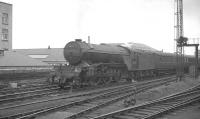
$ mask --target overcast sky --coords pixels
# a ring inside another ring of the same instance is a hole
[[[13,49],[32,48],[47,48],[49,44],[52,48],[63,48],[67,42],[71,41],[77,38],[81,38],[87,41],[87,37],[89,34],[92,43],[122,43],[133,42],[146,44],[156,49],[168,52],[173,52],[174,50],[174,4],[174,0],[1,0],[1,1],[13,4]],[[184,0],[184,33],[186,37],[193,38],[200,37],[200,0]],[[193,48],[188,49],[192,50]]]

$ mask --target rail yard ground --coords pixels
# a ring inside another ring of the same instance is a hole
[[[175,82],[171,82],[158,87],[152,88],[146,91],[141,92],[137,94],[134,96],[136,100],[136,105],[141,104],[145,102],[150,101],[169,95],[174,93],[183,91],[183,90],[187,89],[196,85],[200,82],[200,76],[198,79],[194,79],[187,76],[184,80]],[[173,112],[163,116],[161,119],[186,119],[190,118],[191,119],[199,119],[196,117],[200,117],[200,114],[198,113],[200,109],[200,105],[198,102],[196,105],[192,105],[183,109],[176,111]],[[36,116],[37,119],[63,119],[75,113],[77,113],[80,111],[74,112],[74,109],[78,107],[75,106],[75,108],[69,109],[67,111],[65,110],[60,110],[50,113],[46,115]],[[95,111],[94,112],[98,115],[106,114],[107,113],[121,109],[126,108],[124,104],[124,99],[123,99],[108,105],[107,104],[105,108],[103,107]],[[55,95],[45,96],[42,98],[35,99],[35,98],[28,100],[21,101],[15,102],[9,104],[1,105],[1,106],[5,107],[10,105],[11,106],[15,104],[24,104],[29,102],[40,101],[41,99],[50,98],[55,98],[60,95],[59,94]],[[85,92],[83,91],[78,91],[79,92],[76,92],[81,94]],[[96,117],[92,115],[94,113],[88,115],[92,116],[89,118]],[[185,116],[181,116],[184,114],[185,115],[186,112],[188,114]],[[26,110],[26,106],[22,109],[25,110]],[[75,92],[71,92],[74,94],[76,94],[77,93]],[[66,95],[68,94],[66,91]],[[101,100],[100,98],[100,102],[102,102]],[[26,82],[27,84],[26,80],[24,83]],[[36,81],[37,82],[40,80]],[[42,105],[44,104],[39,104]],[[28,110],[28,105],[27,108]],[[1,119],[1,115],[0,117]]]
[[[177,111],[175,111],[172,113],[168,115],[162,117],[159,119],[199,119],[200,117],[200,112],[199,114],[200,110],[200,103],[196,103],[192,105],[184,108]]]
[[[200,82],[200,78],[196,79],[188,77],[187,77],[181,81],[177,82],[173,82],[168,85],[161,86],[153,89],[150,89],[150,90],[143,93],[141,93],[137,95],[136,94],[137,104],[138,104],[142,103],[146,101],[151,101],[162,97],[165,96],[178,92],[182,91],[191,87],[195,85]]]
[[[8,81],[0,81],[0,89],[9,89],[20,88],[34,86],[38,85],[47,84],[47,79],[46,77],[44,78],[36,78],[38,79],[34,78],[29,78],[28,80],[28,78],[25,80]]]
[[[183,81],[175,83],[171,83],[170,85],[166,86],[161,86],[157,88],[153,89],[151,89],[147,92],[142,93],[137,95],[136,97],[137,101],[137,104],[140,104],[146,101],[150,101],[156,99],[178,92],[182,91],[183,90],[193,86],[200,82],[200,77],[196,79],[195,79],[188,77],[183,80]],[[176,110],[173,112],[163,116],[157,119],[199,119],[200,117],[200,102],[189,106],[182,109]]]
[[[196,85],[200,82],[200,78],[194,79],[195,78],[185,77],[185,79],[181,81],[168,83],[167,85],[160,86],[138,94],[137,93],[135,97],[136,101],[136,105],[141,104],[145,102],[154,100],[171,94],[183,91],[183,90],[187,89]],[[175,113],[177,112],[175,111],[164,116],[159,119],[175,119],[173,118],[180,119],[199,119],[200,115],[199,112],[200,108],[200,104],[198,102],[197,104],[199,105],[191,105],[189,108],[185,107],[184,109],[176,111],[179,113]],[[125,108],[124,103],[124,99],[106,107],[106,109],[103,108],[98,110],[97,115],[105,114],[110,112],[119,110]],[[67,117],[72,114],[74,113],[72,111],[71,113],[69,109],[68,111],[60,111],[44,116],[40,116],[36,118],[39,119],[63,119]],[[182,114],[186,115],[187,112],[187,116],[183,116]],[[94,116],[90,115],[92,119],[92,117]]]

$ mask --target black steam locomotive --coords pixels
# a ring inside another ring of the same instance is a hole
[[[176,55],[169,53],[164,53],[156,50],[145,45],[132,43],[128,45],[118,44],[99,44],[101,45],[93,44],[89,44],[85,42],[80,39],[75,39],[77,40],[67,43],[64,49],[64,55],[65,59],[70,63],[66,66],[61,66],[56,68],[56,73],[52,77],[53,80],[57,79],[61,88],[67,85],[76,86],[91,86],[108,84],[112,82],[126,82],[126,81],[130,82],[134,80],[136,81],[144,79],[148,77],[153,77],[162,75],[167,74],[175,74],[176,70]],[[188,71],[189,66],[195,61],[194,57],[186,56],[184,60],[185,65],[184,66],[185,71]]]

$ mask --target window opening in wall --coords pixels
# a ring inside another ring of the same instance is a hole
[[[3,48],[4,51],[8,51],[10,49],[6,48]]]
[[[4,56],[4,50],[2,49],[0,49],[0,56]]]
[[[2,24],[8,25],[8,14],[6,13],[2,13]]]
[[[2,29],[2,40],[4,41],[8,41],[8,29]]]

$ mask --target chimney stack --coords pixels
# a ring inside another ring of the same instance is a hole
[[[90,36],[88,36],[88,44],[90,44]]]

